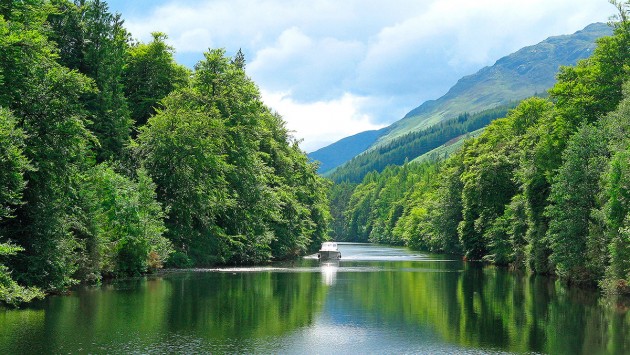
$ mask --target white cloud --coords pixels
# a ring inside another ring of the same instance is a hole
[[[206,43],[207,45],[206,49],[212,47],[213,47],[212,37],[210,31],[206,29],[202,28],[197,28],[192,30],[184,32],[179,35],[177,39],[177,47],[179,51],[186,52],[198,52],[198,47],[199,43]]]
[[[537,43],[549,36],[572,33],[593,22],[604,21],[616,10],[604,0],[425,0],[400,0],[389,2],[378,0],[191,0],[186,2],[171,0],[141,0],[145,11],[129,11],[131,17],[126,18],[126,25],[135,37],[148,41],[151,31],[165,31],[182,59],[191,60],[210,47],[224,47],[229,55],[242,48],[248,61],[247,71],[266,94],[265,100],[287,119],[304,141],[304,149],[316,148],[321,140],[312,132],[326,131],[330,126],[324,117],[336,117],[334,128],[325,133],[328,141],[397,120],[407,111],[427,100],[440,97],[461,77],[469,74],[524,46]],[[109,0],[110,6],[132,8],[137,1]]]
[[[281,34],[276,42],[258,51],[252,62],[248,65],[247,70],[254,80],[261,83],[266,83],[265,88],[269,90],[284,91],[291,91],[293,96],[303,101],[315,101],[340,96],[344,91],[344,82],[339,80],[352,74],[357,61],[363,56],[366,47],[359,41],[343,41],[329,37],[313,39],[305,34],[298,28],[292,27]]]
[[[537,43],[549,36],[572,33],[595,21],[606,20],[610,5],[596,1],[583,1],[584,7],[572,0],[554,1],[541,0],[521,1],[483,0],[475,1],[443,0],[432,2],[430,7],[421,13],[410,14],[401,21],[385,27],[374,37],[364,58],[359,64],[356,86],[374,90],[366,93],[374,94],[384,89],[399,94],[412,91],[417,92],[422,101],[436,97],[443,93],[460,77],[474,72],[484,66],[493,64],[496,60],[525,46]]]
[[[288,93],[262,91],[262,97],[266,104],[282,115],[287,123],[287,128],[292,131],[296,138],[304,140],[300,147],[309,152],[348,136],[362,131],[378,129],[383,127],[383,125],[374,124],[368,114],[362,113],[360,109],[368,99],[356,96],[345,92],[340,98],[328,101],[319,101],[305,104],[301,103],[296,103]]]

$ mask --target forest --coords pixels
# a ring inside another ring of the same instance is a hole
[[[16,304],[63,291],[80,282],[98,283],[104,278],[139,275],[163,267],[208,266],[218,264],[251,264],[297,257],[327,238],[329,218],[327,192],[330,184],[316,174],[317,166],[309,161],[279,115],[264,105],[257,87],[245,73],[246,60],[240,51],[230,58],[223,49],[209,49],[192,70],[176,63],[166,34],[156,32],[148,44],[132,39],[119,14],[111,14],[106,3],[98,0],[13,0],[0,3],[0,303]]]
[[[355,157],[347,163],[335,169],[329,174],[324,175],[336,183],[343,182],[359,183],[370,172],[380,172],[390,165],[400,165],[463,135],[485,127],[492,121],[506,115],[508,110],[516,105],[508,104],[473,114],[465,112],[452,119],[446,120],[423,130],[406,134],[394,139],[390,142],[376,147]]]
[[[535,97],[522,101],[503,118],[493,121],[480,136],[465,142],[461,150],[442,161],[406,164],[368,173],[358,185],[350,179],[337,184],[330,191],[333,236],[340,240],[377,242],[409,246],[418,249],[458,255],[467,260],[479,260],[539,274],[550,274],[569,284],[599,288],[611,294],[630,293],[630,11],[626,3],[613,1],[620,13],[612,23],[614,35],[600,39],[592,56],[571,67],[562,67],[548,98]]]

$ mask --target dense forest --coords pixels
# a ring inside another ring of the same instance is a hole
[[[461,150],[444,161],[391,167],[380,173],[368,173],[359,185],[348,182],[335,185],[330,193],[334,237],[338,239],[392,243],[431,251],[458,254],[469,260],[479,260],[542,274],[554,274],[567,283],[596,286],[612,293],[630,293],[630,18],[628,2],[613,2],[619,10],[618,21],[613,22],[614,35],[600,39],[592,56],[571,67],[562,67],[548,98],[531,98],[523,101],[504,117],[491,123],[479,137],[467,141]]]
[[[390,165],[401,165],[450,141],[463,135],[487,126],[492,121],[506,115],[507,111],[516,105],[505,105],[473,114],[463,113],[452,119],[441,122],[423,130],[406,134],[393,140],[388,143],[369,150],[355,157],[345,164],[332,171],[328,176],[332,180],[337,183],[342,182],[359,183],[369,173],[375,171],[380,172]]]
[[[240,51],[231,59],[222,49],[209,50],[192,71],[174,62],[174,49],[166,44],[167,35],[155,32],[149,44],[135,41],[125,29],[120,16],[109,12],[107,3],[97,0],[13,0],[0,3],[0,303],[15,304],[42,296],[46,292],[60,292],[79,282],[98,282],[104,277],[136,275],[167,265],[177,267],[256,263],[296,257],[327,237],[329,213],[326,194],[329,184],[316,174],[317,167],[308,160],[286,128],[283,119],[263,104],[257,86],[245,75],[245,59]]]

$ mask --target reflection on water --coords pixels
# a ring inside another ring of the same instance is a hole
[[[250,267],[203,269],[122,281],[96,288],[81,288],[67,296],[51,297],[27,309],[0,311],[0,354],[29,353],[320,353],[564,353],[571,354],[630,353],[630,314],[626,304],[601,298],[592,292],[566,288],[547,278],[511,273],[506,270],[458,261],[447,257],[411,252],[405,249],[361,244],[341,244],[342,261],[320,262],[310,257],[298,262],[262,267]]]
[[[321,272],[323,276],[323,281],[325,285],[330,286],[334,285],[336,278],[336,274],[339,268],[340,263],[338,259],[333,261],[321,261],[320,264]]]

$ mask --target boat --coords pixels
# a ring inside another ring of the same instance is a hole
[[[337,243],[335,242],[324,242],[321,247],[317,255],[319,260],[337,260],[341,258],[341,253],[338,249]]]

